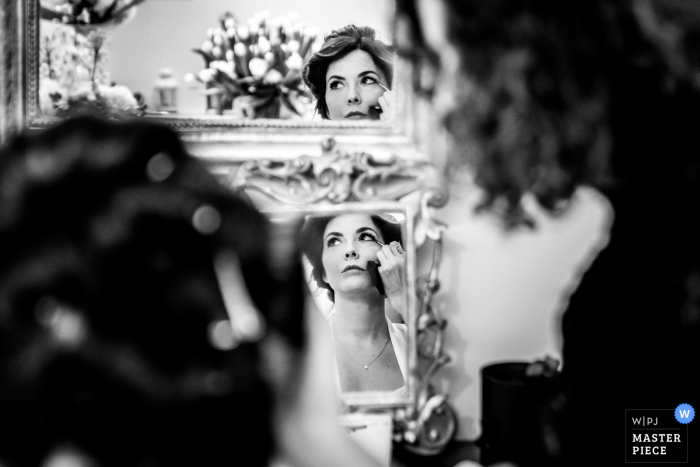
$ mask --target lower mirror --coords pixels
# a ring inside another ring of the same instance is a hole
[[[412,376],[415,365],[415,251],[413,239],[414,210],[412,205],[398,202],[364,202],[332,205],[316,205],[267,212],[273,222],[292,222],[296,224],[306,279],[317,308],[328,324],[333,341],[337,387],[345,404],[350,407],[368,406],[387,407],[405,406],[413,403],[415,386]]]

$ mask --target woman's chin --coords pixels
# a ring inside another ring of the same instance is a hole
[[[384,298],[379,292],[376,287],[372,284],[370,280],[368,280],[361,283],[353,284],[347,284],[343,287],[336,289],[336,294],[340,293],[349,296],[361,297],[376,298],[375,296]]]

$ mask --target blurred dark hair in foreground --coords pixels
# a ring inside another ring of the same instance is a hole
[[[416,88],[429,96],[435,90],[432,102],[452,140],[450,167],[467,165],[485,196],[480,208],[494,213],[509,227],[533,224],[522,204],[525,195],[531,195],[550,213],[564,212],[579,186],[590,186],[601,192],[615,215],[591,259],[575,271],[571,290],[561,291],[563,351],[562,389],[542,412],[541,458],[527,453],[520,465],[593,465],[597,463],[621,464],[625,458],[625,409],[672,409],[683,403],[698,404],[699,382],[687,369],[696,367],[700,344],[700,132],[700,2],[679,0],[434,0],[397,0],[397,51],[439,78],[414,83]]]
[[[632,182],[658,186],[659,180],[673,181],[659,190],[674,190],[668,199],[681,201],[700,184],[700,138],[694,129],[700,122],[700,2],[677,0],[520,0],[439,0],[447,6],[446,35],[460,57],[460,75],[454,85],[454,105],[443,120],[453,139],[451,166],[466,164],[473,168],[475,180],[486,192],[481,208],[496,212],[511,226],[530,222],[521,205],[523,195],[530,192],[544,209],[559,213],[579,185],[589,185],[605,191],[621,189]],[[399,53],[433,70],[441,66],[435,52],[426,47],[424,27],[418,15],[417,0],[397,0],[397,17],[409,27],[410,44],[396,47]]]
[[[270,258],[268,225],[261,215],[220,185],[201,163],[187,154],[177,135],[167,128],[143,121],[108,122],[81,116],[36,134],[16,137],[0,154],[0,415],[0,461],[10,466],[40,465],[52,452],[74,449],[103,466],[156,465],[266,465],[274,447],[270,418],[271,392],[260,368],[258,342],[269,331],[280,333],[294,348],[301,348],[301,271],[284,270],[297,267],[296,262]],[[239,299],[232,321],[226,295]],[[222,280],[239,288],[232,292],[218,286]],[[254,306],[244,298],[246,288]]]

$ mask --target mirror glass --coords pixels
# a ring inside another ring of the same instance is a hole
[[[29,77],[29,116],[39,119],[63,114],[70,100],[86,103],[104,98],[106,110],[139,114],[189,126],[276,126],[280,120],[302,126],[337,125],[338,121],[328,122],[315,112],[315,102],[301,79],[301,65],[319,47],[325,34],[349,24],[368,26],[376,30],[382,42],[391,43],[389,20],[394,3],[390,0],[355,0],[351,2],[323,2],[319,0],[263,0],[258,2],[213,0],[105,0],[104,4],[117,5],[111,10],[85,11],[65,0],[27,0],[29,20],[38,17],[38,37],[34,39],[31,24],[28,30],[29,61],[37,60],[38,66],[29,68],[38,78]],[[353,120],[340,123],[354,128],[387,126],[386,122]],[[392,114],[399,114],[399,101],[391,103]],[[393,90],[395,83],[381,83]]]
[[[325,318],[333,337],[335,354],[334,377],[344,402],[349,406],[368,405],[400,405],[410,403],[415,389],[411,374],[415,364],[415,302],[415,277],[412,206],[397,202],[369,202],[313,206],[266,211],[274,222],[294,222],[298,230],[306,281],[318,311]]]

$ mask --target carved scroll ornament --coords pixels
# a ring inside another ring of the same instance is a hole
[[[431,205],[441,205],[444,201],[445,196],[439,185],[438,178],[433,165],[426,161],[407,160],[394,157],[384,161],[377,160],[370,154],[363,152],[347,152],[339,149],[332,138],[328,138],[322,142],[322,153],[321,157],[303,156],[286,161],[254,160],[245,161],[231,176],[230,183],[234,189],[252,189],[257,190],[284,204],[300,206],[321,203],[339,203],[353,201],[397,200],[417,191],[434,190]]]

